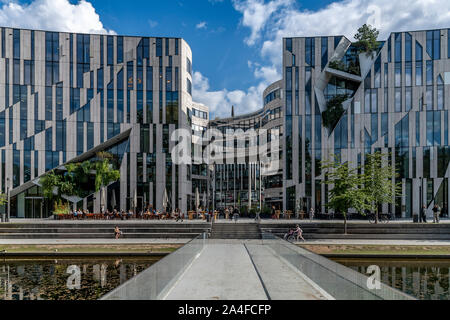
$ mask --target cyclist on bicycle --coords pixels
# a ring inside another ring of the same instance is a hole
[[[294,235],[295,232],[294,229],[290,229],[289,232],[284,235],[284,240],[289,240],[289,238],[293,235]]]

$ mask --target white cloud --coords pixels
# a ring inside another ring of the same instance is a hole
[[[209,79],[204,76],[199,72],[194,72],[193,79],[193,100],[204,104],[209,107],[212,120],[216,117],[226,118],[231,116],[231,108],[234,104],[236,114],[250,113],[261,108],[261,103],[260,103],[263,91],[266,86],[263,82],[260,85],[249,88],[246,92],[241,90],[228,91],[227,89],[212,91],[210,89]]]
[[[206,29],[207,25],[207,23],[203,21],[204,22],[201,22],[196,25],[196,29]]]
[[[261,52],[262,63],[256,63],[248,60],[248,66],[253,72],[255,79],[260,80],[259,85],[250,87],[245,91],[228,92],[226,89],[209,93],[209,85],[206,78],[199,74],[208,85],[197,91],[197,99],[201,100],[205,94],[205,104],[210,105],[212,112],[219,116],[229,116],[232,102],[236,104],[237,114],[250,112],[262,107],[262,93],[266,86],[275,81],[281,79],[282,51],[282,37],[321,36],[343,35],[352,40],[359,27],[365,23],[369,23],[380,30],[380,40],[386,40],[391,32],[445,28],[450,26],[450,0],[413,0],[403,1],[381,0],[349,0],[337,1],[317,11],[299,9],[296,0],[233,0],[234,8],[242,14],[241,25],[250,29],[250,34],[244,41],[248,46],[252,46]]]
[[[38,29],[56,31],[84,33],[99,33],[103,34],[107,33],[114,34],[114,31],[105,29],[95,9],[89,1],[82,0],[75,4],[71,4],[68,0],[35,0],[28,4],[22,4],[18,1],[9,1],[4,3],[0,8],[0,25],[4,26],[20,28]]]
[[[282,37],[289,37],[314,36],[344,35],[352,40],[358,28],[365,23],[369,23],[380,30],[380,39],[385,41],[391,32],[413,30],[417,30],[448,27],[450,23],[450,0],[413,0],[403,1],[381,0],[347,0],[334,2],[322,9],[315,11],[297,9],[295,2],[286,0],[282,5],[280,0],[275,0],[267,2],[263,0],[234,0],[236,10],[242,13],[244,18],[244,25],[250,28],[251,34],[250,39],[262,39],[258,43],[246,40],[247,45],[260,45],[262,58],[269,59],[271,66],[280,70],[282,57],[281,53]],[[245,16],[253,16],[246,24]],[[272,11],[273,7],[277,7],[277,11]]]
[[[248,45],[254,45],[260,37],[260,33],[264,28],[269,18],[278,10],[284,7],[291,5],[295,0],[276,0],[265,3],[264,0],[233,0],[233,4],[235,9],[243,14],[242,23],[245,26],[251,28],[251,33],[250,37],[246,38],[245,40]]]

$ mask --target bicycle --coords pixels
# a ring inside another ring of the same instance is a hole
[[[390,222],[390,214],[380,214],[379,213],[378,218],[379,223],[381,223],[386,224]],[[369,223],[371,224],[375,224],[376,220],[376,215],[374,214],[370,214],[369,217]]]

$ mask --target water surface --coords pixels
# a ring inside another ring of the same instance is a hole
[[[0,260],[0,300],[96,300],[146,269],[159,260],[159,258],[141,258],[137,259],[131,258],[120,259],[100,258],[91,258],[87,259],[57,259],[29,260]]]
[[[427,260],[423,261],[417,260],[408,260],[352,259],[333,259],[333,260],[365,275],[368,267],[374,265],[379,266],[381,271],[381,282],[421,300],[450,300],[450,260]]]

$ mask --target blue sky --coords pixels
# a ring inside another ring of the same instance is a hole
[[[267,86],[281,78],[281,41],[283,37],[302,36],[344,35],[351,39],[362,24],[369,23],[381,31],[380,40],[385,40],[391,32],[438,28],[450,28],[450,0],[342,0],[338,1],[326,0],[148,0],[0,0],[0,25],[59,31],[105,33],[111,32],[128,35],[183,37],[193,49],[194,77],[194,99],[209,106],[213,117],[230,116],[231,105],[235,105],[237,114],[252,112],[262,107],[262,93]]]
[[[120,34],[183,37],[193,49],[194,69],[209,78],[212,91],[224,89],[235,90],[249,87],[258,83],[248,65],[248,61],[263,63],[257,48],[247,46],[244,42],[245,37],[249,35],[249,30],[240,24],[243,15],[235,9],[231,1],[227,0],[220,1],[206,0],[175,0],[155,1],[135,0],[131,1],[115,0],[91,0],[92,3],[100,15],[105,27],[113,30]],[[301,8],[311,10],[316,10],[333,1],[302,1]],[[200,29],[201,23],[205,23],[204,27]]]

